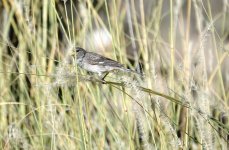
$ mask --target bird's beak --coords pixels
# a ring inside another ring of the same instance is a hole
[[[70,54],[70,56],[74,57],[76,54],[75,50],[74,52],[73,50]]]

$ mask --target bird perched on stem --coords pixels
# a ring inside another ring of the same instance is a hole
[[[86,70],[90,72],[97,73],[101,78],[104,81],[105,78],[111,71],[118,70],[126,72],[130,72],[138,74],[140,74],[135,71],[125,68],[124,65],[116,61],[98,54],[91,52],[89,52],[82,48],[78,47],[75,47],[73,51],[72,56],[75,58],[77,65]]]

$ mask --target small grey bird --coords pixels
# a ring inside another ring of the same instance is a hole
[[[124,68],[124,66],[120,63],[114,60],[110,59],[98,54],[91,52],[89,52],[82,48],[78,47],[76,47],[73,51],[72,55],[76,58],[76,63],[82,68],[90,72],[96,73],[101,77],[103,81],[105,78],[109,73],[110,72],[116,70],[120,70],[126,72],[138,73],[132,70]],[[104,75],[103,77],[101,76]]]

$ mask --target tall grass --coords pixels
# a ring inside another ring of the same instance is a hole
[[[229,143],[229,132],[228,115],[229,94],[228,19],[228,1],[222,1],[216,5],[214,1],[200,1],[194,0],[180,1],[120,0],[77,1],[69,0],[32,0],[1,0],[0,5],[0,123],[0,149],[155,149],[228,149]],[[79,46],[119,61],[127,67],[144,74],[144,77],[121,72],[109,73],[105,83],[100,80],[96,74],[90,74],[75,65],[75,60],[69,55],[75,46]]]

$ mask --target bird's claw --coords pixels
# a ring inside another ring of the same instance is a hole
[[[103,78],[102,80],[102,84],[106,84],[107,83]]]

